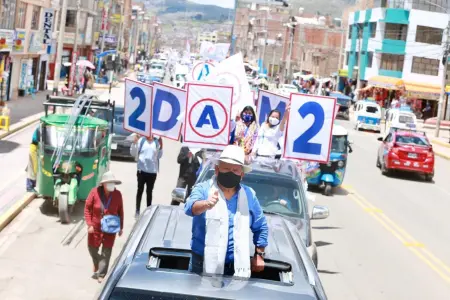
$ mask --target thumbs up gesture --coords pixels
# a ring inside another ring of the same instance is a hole
[[[216,205],[219,199],[218,190],[216,189],[211,189],[209,193],[208,200],[208,208],[211,209]]]

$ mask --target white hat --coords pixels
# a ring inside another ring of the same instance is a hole
[[[120,180],[116,180],[114,174],[113,175],[112,171],[108,171],[103,174],[100,184],[109,183],[115,183],[117,185],[121,184],[121,182]]]
[[[241,147],[234,145],[228,145],[223,151],[220,156],[219,161],[220,161],[231,164],[240,165],[244,168],[243,169],[244,173],[248,173],[252,170],[251,166],[247,165],[245,165],[245,155],[244,151]]]

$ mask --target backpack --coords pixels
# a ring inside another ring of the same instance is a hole
[[[104,205],[105,195],[102,187],[98,187],[99,191],[101,206],[102,219],[101,220],[101,231],[104,233],[111,234],[115,234],[119,232],[120,231],[121,223],[120,217],[116,215],[104,215],[104,211],[109,208],[112,198],[112,194],[110,194],[110,196],[106,205]]]

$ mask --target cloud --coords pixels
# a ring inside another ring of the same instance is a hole
[[[214,5],[226,8],[230,8],[232,9],[234,8],[235,0],[223,0],[219,1],[215,0],[190,0],[188,1],[200,4]]]

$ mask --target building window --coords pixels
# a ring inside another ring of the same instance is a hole
[[[439,66],[440,60],[436,59],[431,59],[420,57],[413,57],[411,72],[414,73],[428,75],[434,76],[438,76],[439,72]]]
[[[367,66],[368,68],[372,68],[373,58],[373,52],[368,52],[367,55]]]
[[[75,27],[76,19],[76,11],[74,10],[67,10],[66,19],[66,27]]]
[[[17,5],[15,27],[18,28],[24,29],[25,28],[26,14],[27,7],[27,3],[26,3],[19,1],[19,4]]]
[[[384,39],[399,40],[406,41],[408,26],[403,24],[400,24],[386,23],[385,30],[385,34]]]
[[[352,25],[349,25],[348,28],[348,39],[351,39],[352,35],[352,27],[353,29]]]
[[[404,55],[386,54],[382,54],[381,59],[381,65],[380,69],[387,70],[395,71],[399,71],[401,72],[403,71],[404,59]]]
[[[417,42],[431,44],[439,45],[442,43],[443,33],[443,29],[436,28],[418,25],[417,28],[415,41]]]
[[[348,67],[349,62],[350,52],[348,51],[346,51],[346,58],[345,65],[347,65]]]
[[[371,22],[369,23],[370,25],[370,36],[371,38],[375,38],[376,34],[377,27],[377,23],[375,22]]]
[[[421,10],[428,11],[432,12],[447,13],[446,10],[448,6],[447,0],[412,0],[412,9],[416,9]]]
[[[40,11],[40,7],[35,5],[33,5],[32,13],[31,18],[31,30],[37,30],[39,29]]]

